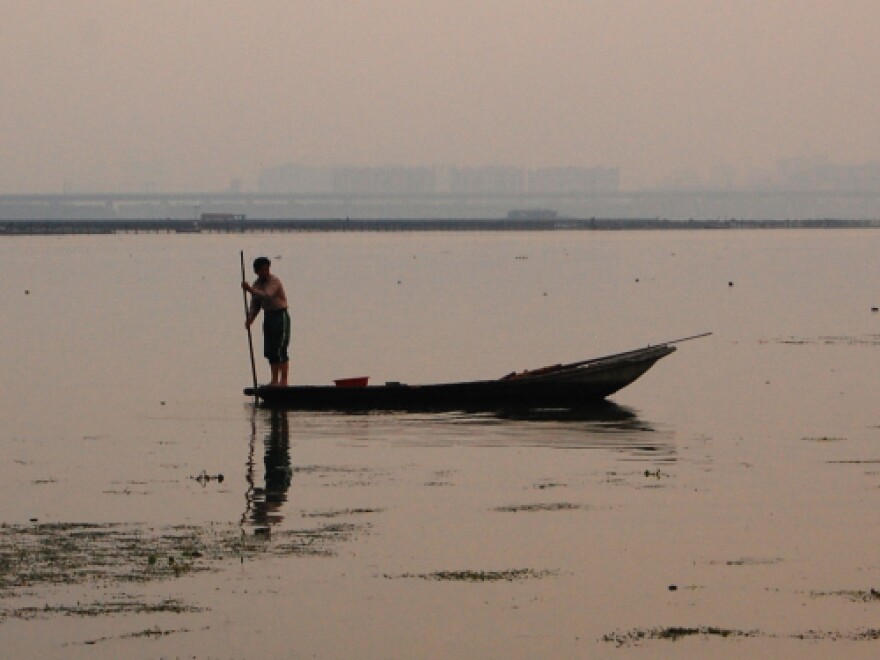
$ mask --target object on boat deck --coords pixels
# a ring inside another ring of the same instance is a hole
[[[350,378],[338,379],[334,380],[336,387],[366,387],[368,384],[369,377],[352,377]]]

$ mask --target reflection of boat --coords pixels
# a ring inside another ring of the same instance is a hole
[[[499,410],[557,408],[575,409],[593,405],[639,378],[657,361],[676,350],[668,343],[578,362],[550,366],[534,370],[508,374],[501,379],[422,385],[392,383],[376,386],[345,387],[333,386],[264,386],[245,389],[245,394],[259,397],[266,405],[293,409],[350,411],[365,410]]]
[[[541,422],[585,422],[589,424],[592,432],[645,431],[654,431],[653,427],[639,417],[635,411],[628,407],[622,406],[612,401],[603,399],[586,405],[570,408],[527,408],[499,409],[490,413],[492,418],[502,421]]]
[[[517,409],[475,412],[455,412],[442,415],[411,415],[419,426],[419,433],[406,434],[408,444],[448,444],[452,442],[465,445],[514,447],[518,446],[549,447],[569,449],[603,449],[628,454],[628,460],[674,461],[676,454],[670,431],[662,426],[658,426],[640,417],[636,410],[617,404],[610,400],[603,400],[581,407],[569,409]],[[403,416],[396,416],[396,422],[400,420]]]

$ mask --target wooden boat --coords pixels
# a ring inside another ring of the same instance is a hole
[[[268,406],[304,410],[354,411],[385,410],[413,411],[418,410],[433,411],[452,410],[481,411],[515,409],[576,409],[594,405],[638,379],[659,360],[677,349],[670,344],[710,334],[705,334],[625,352],[566,364],[559,364],[517,373],[511,373],[499,379],[419,385],[396,383],[368,386],[365,379],[347,379],[328,386],[265,386],[244,389],[246,395],[255,396]]]

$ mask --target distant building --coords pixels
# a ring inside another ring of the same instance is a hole
[[[435,192],[434,172],[428,167],[338,167],[331,170],[332,192],[342,194],[368,194],[409,195],[430,194]]]
[[[593,167],[551,167],[528,170],[513,166],[444,167],[390,166],[363,167],[355,166],[317,167],[292,164],[263,169],[258,178],[258,191],[266,193],[305,194],[349,194],[406,195],[442,194],[483,195],[517,195],[524,194],[617,192],[619,188],[619,170],[615,168]]]
[[[874,161],[858,165],[839,165],[824,161],[791,160],[780,163],[778,170],[778,186],[784,189],[811,191],[830,191],[880,192],[880,162]]]
[[[440,192],[471,194],[518,194],[526,192],[525,181],[525,172],[520,168],[487,166],[469,168],[457,167],[449,168],[447,174],[446,181],[447,189]]]
[[[615,192],[619,191],[619,168],[589,167],[550,167],[530,170],[528,176],[528,193],[584,193]]]
[[[258,187],[260,192],[267,193],[299,193],[303,194],[328,193],[333,192],[333,180],[332,171],[328,168],[321,168],[291,164],[286,164],[280,166],[263,169],[258,178]]]

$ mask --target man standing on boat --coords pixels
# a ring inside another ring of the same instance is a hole
[[[241,287],[252,295],[245,325],[248,330],[262,308],[264,315],[263,326],[264,342],[264,355],[269,362],[271,370],[271,381],[268,385],[277,386],[287,386],[289,366],[288,348],[290,336],[290,321],[286,296],[281,280],[270,272],[271,261],[266,257],[257,257],[252,264],[257,277],[252,285],[243,280]]]

